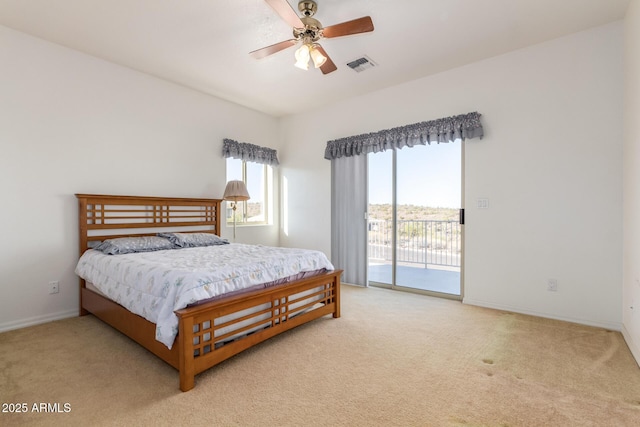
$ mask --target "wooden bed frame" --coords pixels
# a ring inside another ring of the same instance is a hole
[[[340,269],[285,284],[216,300],[175,311],[179,319],[179,332],[171,350],[155,339],[155,325],[87,287],[84,280],[80,278],[80,315],[92,314],[126,335],[178,370],[181,390],[188,391],[194,387],[196,375],[248,348],[292,328],[328,314],[336,318],[340,317]],[[158,232],[208,232],[220,235],[221,215],[221,200],[76,194],[79,204],[79,225],[80,255],[94,242],[116,237],[154,235]],[[234,326],[240,328],[230,333],[220,332],[220,328]],[[240,313],[236,319],[220,321],[221,317]],[[230,341],[237,333],[247,331],[247,335]],[[261,307],[258,313],[248,314],[250,308]],[[318,299],[310,303],[304,300],[311,297]],[[296,294],[307,291],[303,298]]]

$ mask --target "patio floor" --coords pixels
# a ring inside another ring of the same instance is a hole
[[[397,285],[410,288],[443,293],[454,295],[460,295],[460,272],[448,269],[428,268],[414,266],[398,265],[396,273]],[[391,284],[392,278],[392,271],[391,264],[370,264],[368,267],[368,281],[386,284]]]

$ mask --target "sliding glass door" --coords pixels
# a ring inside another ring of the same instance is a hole
[[[378,153],[372,153],[368,155],[368,243],[367,251],[368,263],[368,284],[393,286],[395,271],[394,265],[395,257],[396,235],[394,226],[395,218],[395,194],[393,190],[395,181],[394,175],[394,150],[390,150]]]
[[[368,280],[371,285],[417,290],[456,298],[461,295],[462,228],[459,217],[462,197],[462,142],[414,147],[369,154],[368,159],[369,196],[368,215]]]

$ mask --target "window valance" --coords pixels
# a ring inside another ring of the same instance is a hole
[[[418,144],[423,145],[432,143],[452,142],[458,139],[464,140],[470,138],[483,137],[483,130],[480,120],[481,113],[473,112],[456,116],[417,123],[381,131],[338,139],[327,142],[325,153],[325,159],[331,160],[342,157],[354,156],[394,149],[399,149],[406,146],[411,147]]]
[[[225,138],[223,141],[223,156],[226,158],[233,158],[251,162],[265,164],[273,166],[277,166],[279,162],[277,158],[277,150],[258,146],[253,144],[236,142],[238,141]]]

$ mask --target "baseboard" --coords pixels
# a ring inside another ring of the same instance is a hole
[[[369,286],[365,286],[357,284],[350,283],[342,281],[341,280],[341,285],[345,285],[357,287],[364,288],[362,287],[367,287]]]
[[[640,343],[635,343],[630,334],[623,323],[621,332],[629,348],[639,367],[640,367],[640,346],[639,348]]]
[[[562,316],[558,316],[553,314],[524,309],[517,307],[500,305],[479,300],[464,298],[462,302],[465,304],[472,305],[504,311],[528,315],[579,324],[603,328],[608,330],[621,331],[622,329],[622,324],[614,322],[600,322],[583,319]]]
[[[78,309],[74,309],[55,313],[28,318],[0,324],[0,333],[12,330],[19,329],[40,324],[47,323],[52,321],[75,317],[79,315]]]

